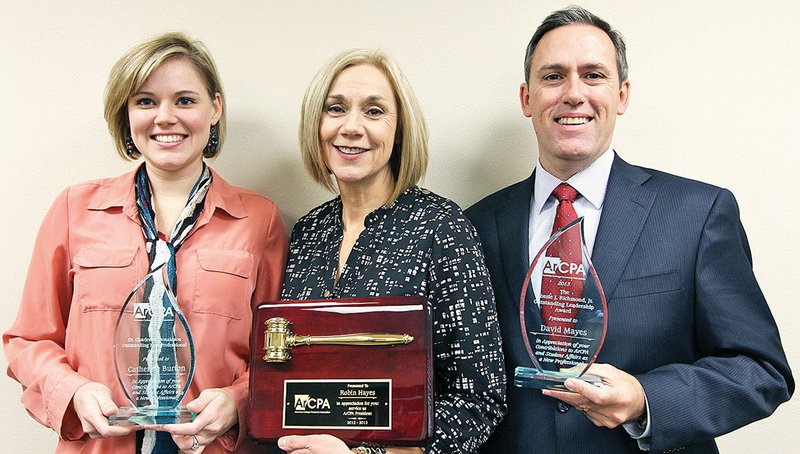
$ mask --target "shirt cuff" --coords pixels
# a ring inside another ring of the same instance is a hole
[[[634,421],[623,423],[623,427],[630,436],[637,441],[639,448],[644,451],[649,451],[651,443],[650,437],[651,435],[651,430],[649,404],[645,393],[645,403],[646,407],[645,414],[640,418]]]

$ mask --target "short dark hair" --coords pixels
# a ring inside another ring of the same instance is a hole
[[[614,45],[616,53],[616,61],[620,84],[628,79],[628,67],[626,55],[626,45],[621,33],[613,29],[609,23],[585,9],[575,5],[552,12],[539,26],[527,46],[525,58],[525,82],[529,83],[532,58],[536,47],[544,35],[552,30],[566,25],[579,24],[594,26],[606,33]]]

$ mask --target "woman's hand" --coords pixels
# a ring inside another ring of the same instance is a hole
[[[324,435],[294,436],[287,436],[281,437],[278,441],[278,447],[290,454],[352,454],[352,452],[344,442],[337,438],[326,434]],[[386,449],[388,454],[424,454],[420,448],[412,447],[392,447]]]
[[[129,426],[125,427],[109,425],[108,417],[117,413],[119,409],[113,400],[111,390],[103,384],[98,382],[91,382],[83,385],[78,388],[72,398],[72,405],[81,423],[82,430],[92,438],[105,438],[126,435],[136,430],[138,426]]]
[[[214,388],[202,391],[198,398],[186,404],[187,409],[197,414],[193,422],[181,424],[173,424],[153,427],[151,429],[165,431],[171,433],[173,440],[181,451],[199,454],[218,437],[224,434],[232,427],[238,423],[238,414],[235,402],[229,393],[221,389]],[[199,445],[196,449],[192,449],[195,442]]]
[[[343,441],[330,435],[310,435],[306,436],[287,436],[281,437],[278,441],[278,447],[290,454],[352,454],[352,452]]]

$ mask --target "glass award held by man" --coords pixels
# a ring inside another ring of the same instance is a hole
[[[520,300],[520,321],[524,344],[532,363],[532,367],[520,366],[515,369],[514,386],[567,391],[564,382],[570,378],[577,378],[596,385],[603,384],[600,377],[584,373],[596,359],[604,340],[607,325],[605,296],[583,240],[583,217],[566,225],[554,233],[532,261],[525,280]],[[529,286],[533,296],[528,294]]]
[[[114,359],[117,376],[125,394],[133,406],[120,408],[119,412],[109,418],[110,425],[148,425],[190,422],[194,415],[180,404],[193,378],[195,363],[194,345],[188,324],[168,283],[167,265],[162,265],[147,275],[134,289],[127,299],[119,315],[114,336]]]

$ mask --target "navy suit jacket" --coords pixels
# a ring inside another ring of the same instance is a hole
[[[608,332],[597,363],[608,363],[635,376],[644,388],[650,408],[651,452],[717,453],[713,438],[770,415],[779,404],[789,399],[795,387],[773,318],[753,273],[749,248],[733,195],[725,189],[628,164],[615,155],[591,260],[607,296]],[[534,389],[513,387],[514,367],[531,364],[523,343],[519,320],[519,299],[528,263],[528,227],[534,175],[486,198],[465,211],[479,233],[496,298],[508,376],[508,414],[482,450],[487,453],[612,453],[639,452],[638,447],[621,426],[613,430],[594,426],[582,413]]]

